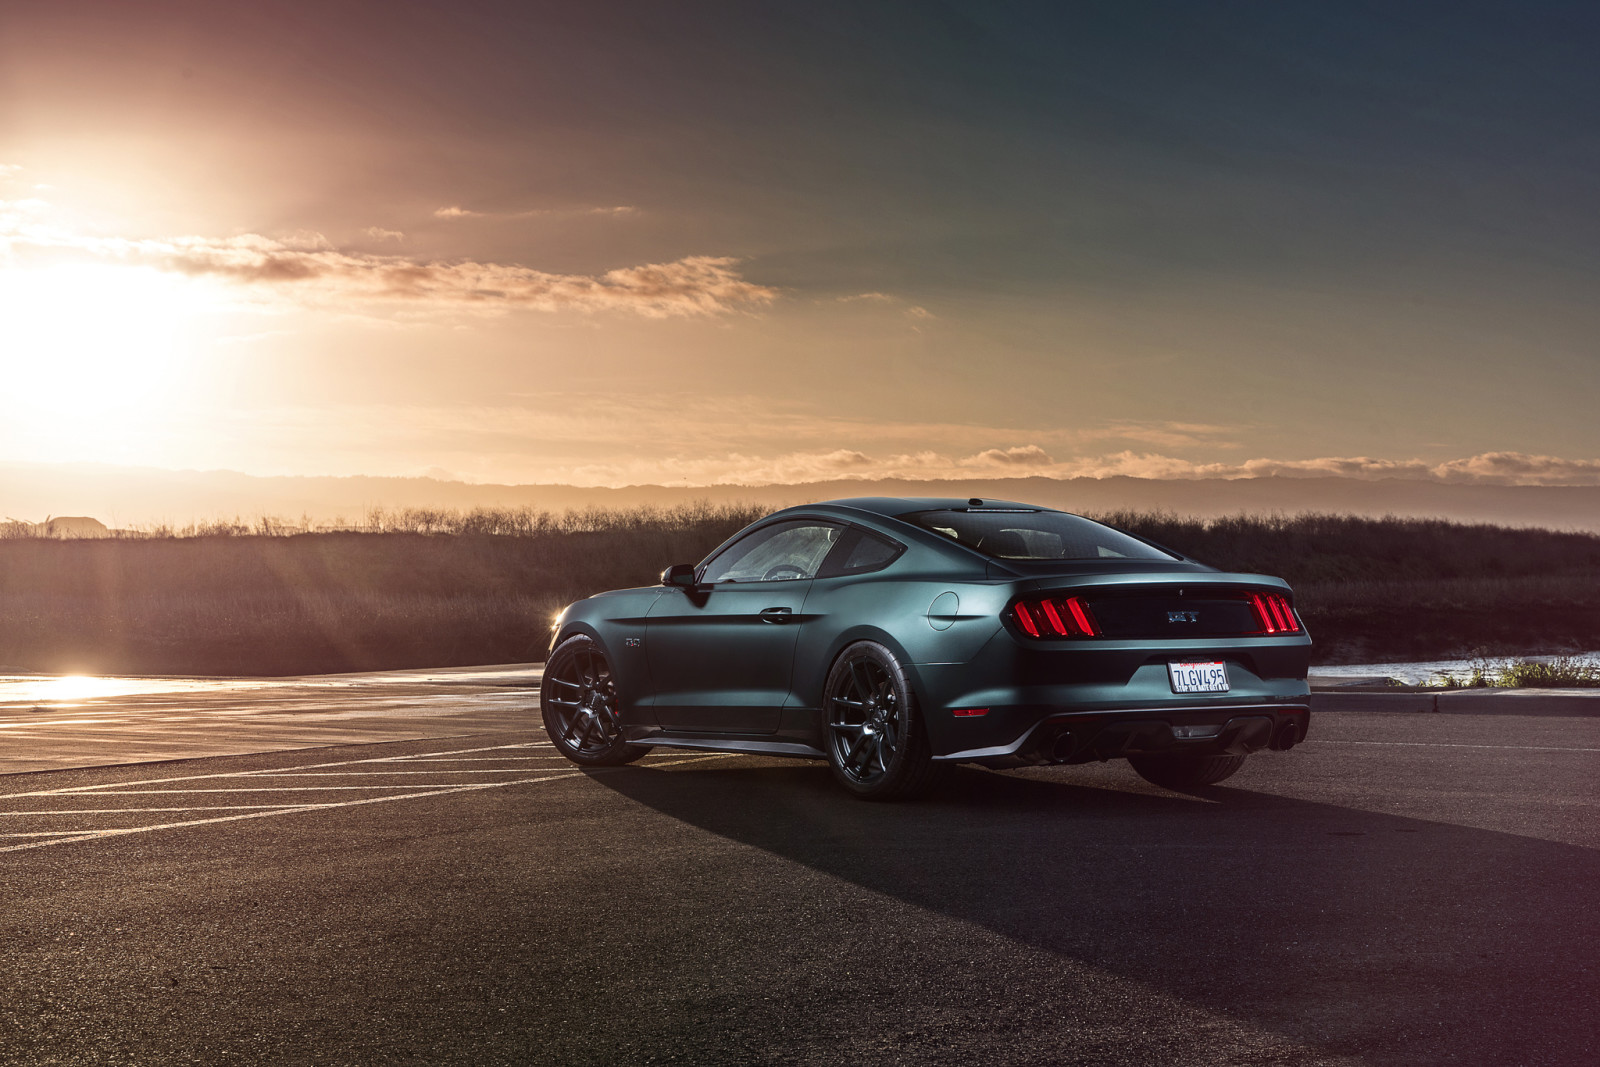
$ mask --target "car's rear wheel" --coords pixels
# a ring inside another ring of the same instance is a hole
[[[621,765],[638,759],[649,751],[649,747],[625,742],[618,714],[616,679],[604,654],[592,637],[576,635],[559,644],[547,661],[540,689],[540,704],[545,729],[560,753],[571,761],[586,766]]]
[[[930,749],[906,675],[889,648],[873,642],[860,642],[845,649],[832,667],[824,687],[824,712],[827,717],[827,749],[834,776],[848,790],[861,799],[882,800],[909,798],[925,792],[936,780],[942,767],[932,761]]]
[[[1183,788],[1216,784],[1233,775],[1242,767],[1246,759],[1244,755],[1177,756],[1164,755],[1128,756],[1129,762],[1137,773],[1152,783],[1171,788]]]

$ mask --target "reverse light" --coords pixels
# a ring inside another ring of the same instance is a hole
[[[1012,614],[1020,628],[1031,637],[1058,638],[1090,637],[1099,636],[1102,632],[1087,604],[1080,597],[1042,597],[1020,600],[1013,605]]]
[[[1249,599],[1260,628],[1258,632],[1268,634],[1291,633],[1299,633],[1301,628],[1291,606],[1285,597],[1275,594],[1252,594]]]

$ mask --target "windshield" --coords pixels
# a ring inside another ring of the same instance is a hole
[[[1170,560],[1179,558],[1128,535],[1082,517],[1054,511],[942,510],[910,513],[899,517],[903,520],[952,539],[994,558],[1024,560],[1070,560],[1125,559]]]

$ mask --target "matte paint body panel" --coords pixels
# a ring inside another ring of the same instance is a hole
[[[777,731],[783,709],[789,702],[795,642],[807,623],[802,612],[811,580],[725,584],[678,592],[655,601],[645,628],[644,641],[651,679],[655,720],[662,729],[765,734]],[[761,613],[786,608],[781,622]]]
[[[570,605],[557,617],[551,648],[573,634],[586,634],[596,640],[612,665],[617,682],[619,714],[625,726],[655,724],[654,713],[650,707],[653,697],[653,687],[643,644],[646,618],[654,603],[670,591],[661,586],[605,592]]]

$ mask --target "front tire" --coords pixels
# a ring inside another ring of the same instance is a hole
[[[1169,788],[1179,789],[1216,784],[1230,777],[1242,767],[1247,758],[1243,755],[1177,756],[1157,755],[1153,756],[1128,756],[1129,762],[1137,773],[1152,783]]]
[[[825,683],[823,706],[827,721],[827,752],[835,779],[856,797],[868,800],[904,799],[920,795],[933,785],[943,768],[932,761],[930,747],[905,673],[890,650],[877,643],[864,641],[847,647],[835,662]]]
[[[616,679],[602,650],[593,638],[577,634],[562,642],[547,660],[540,689],[540,703],[544,727],[560,754],[582,766],[616,766],[637,760],[648,752],[650,747],[626,743],[618,714]]]

